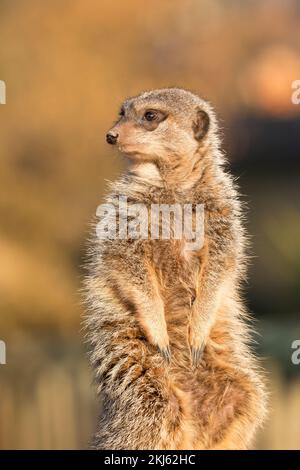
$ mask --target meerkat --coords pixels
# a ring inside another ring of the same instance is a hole
[[[252,446],[256,430],[264,421],[266,396],[263,374],[251,349],[251,332],[240,289],[246,270],[246,238],[242,220],[242,209],[233,177],[225,171],[215,113],[210,104],[186,89],[170,88],[146,92],[123,103],[118,120],[106,136],[107,142],[118,147],[130,162],[128,171],[113,184],[105,201],[115,207],[118,221],[118,197],[126,196],[128,205],[143,204],[149,209],[152,204],[199,204],[204,206],[204,242],[198,250],[186,250],[187,239],[116,238],[94,239],[91,245],[86,288],[88,311],[86,323],[91,350],[91,361],[101,402],[101,410],[92,447],[98,449],[246,449]]]

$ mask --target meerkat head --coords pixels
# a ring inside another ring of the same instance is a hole
[[[209,135],[213,133],[215,125],[214,114],[209,104],[197,96],[186,90],[173,88],[149,91],[125,101],[120,110],[119,119],[107,134],[106,139],[109,144],[117,145],[121,152],[134,161],[162,162],[166,163],[171,162],[192,158],[195,154],[199,154],[199,148],[203,148],[203,144],[208,141]]]

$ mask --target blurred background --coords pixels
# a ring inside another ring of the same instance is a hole
[[[0,243],[1,253],[0,276],[0,339],[7,343],[7,365],[0,365],[0,449],[47,449],[86,448],[94,425],[97,407],[80,324],[82,313],[80,290],[89,225],[105,189],[105,180],[114,178],[122,171],[123,162],[105,143],[105,134],[115,117],[122,99],[145,89],[176,85],[189,88],[211,101],[217,110],[232,171],[238,177],[243,197],[248,206],[247,226],[252,238],[252,260],[246,296],[260,334],[257,338],[257,348],[267,372],[270,394],[270,418],[257,439],[257,447],[267,449],[300,449],[300,367],[291,363],[292,341],[300,338],[300,189],[299,185],[300,105],[291,104],[292,82],[300,78],[300,3],[294,0],[154,0],[150,2],[94,0],[0,0],[0,79],[7,83],[7,105],[0,105]]]

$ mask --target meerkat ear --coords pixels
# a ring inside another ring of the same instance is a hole
[[[203,110],[197,107],[196,112],[196,117],[193,123],[193,128],[195,139],[199,141],[205,136],[209,128],[210,121],[209,118],[208,114]]]

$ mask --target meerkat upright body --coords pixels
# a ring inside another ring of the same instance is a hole
[[[93,446],[98,449],[242,449],[250,447],[256,429],[264,417],[265,391],[256,362],[249,348],[249,337],[245,310],[239,294],[240,284],[245,274],[244,231],[241,222],[241,208],[232,178],[224,171],[214,113],[206,102],[189,92],[181,89],[163,89],[145,93],[124,103],[117,123],[107,135],[107,142],[118,145],[131,161],[130,170],[113,185],[105,206],[113,209],[107,236],[95,238],[91,251],[91,260],[86,284],[89,309],[87,323],[92,350],[91,357],[102,406]],[[131,209],[142,204],[149,215],[153,205],[168,205],[172,210],[190,204],[194,226],[197,207],[204,207],[204,239],[201,245],[190,249],[186,237],[169,239],[132,236],[121,227],[124,208],[119,202],[126,201],[126,216],[130,218]]]

